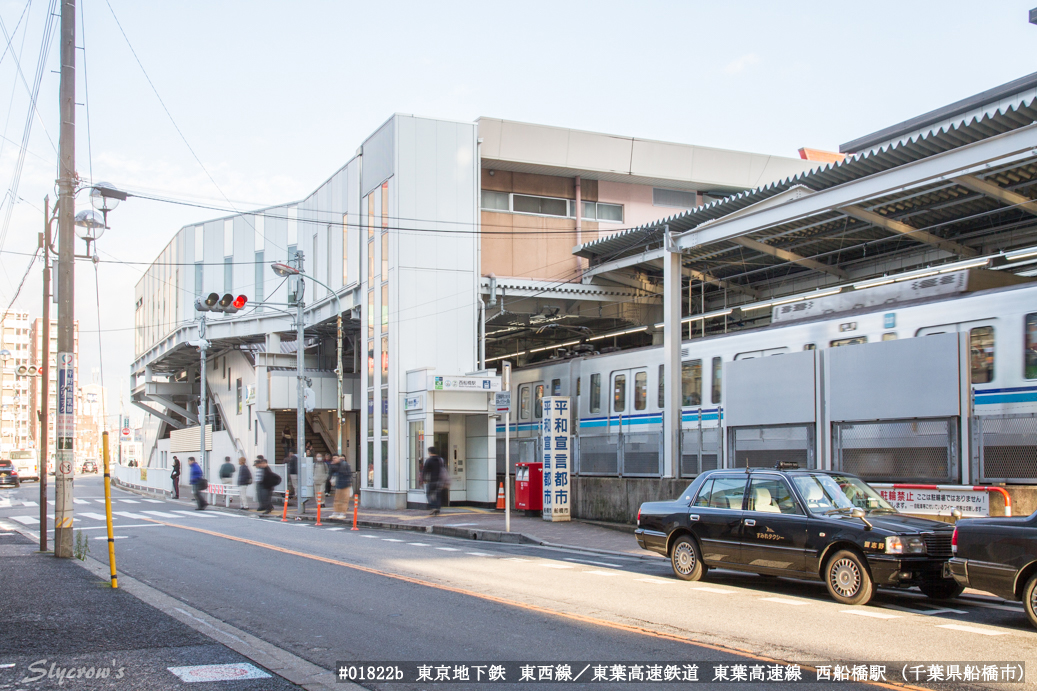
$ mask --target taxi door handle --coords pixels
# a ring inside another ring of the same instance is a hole
[[[690,521],[694,522],[699,520],[699,515],[695,514],[690,514],[689,517],[689,521]]]
[[[755,526],[756,523],[754,519],[745,519],[744,524],[747,526]]]

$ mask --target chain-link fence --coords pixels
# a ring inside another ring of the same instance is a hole
[[[720,426],[703,426],[699,421],[690,429],[686,428],[682,429],[681,440],[681,453],[680,476],[684,478],[695,477],[703,472],[720,467],[721,431]]]
[[[814,426],[810,425],[775,425],[771,426],[742,427],[728,428],[729,447],[729,467],[741,468],[748,467],[773,467],[780,461],[798,463],[800,468],[816,468],[816,462]]]
[[[998,482],[1037,483],[1037,414],[1006,414],[1000,415],[978,416],[974,418],[974,427],[979,454],[980,482]]]
[[[847,422],[833,423],[833,469],[854,473],[866,480],[886,482],[956,482],[958,478],[958,451],[956,419],[891,420],[872,422]]]
[[[627,476],[660,477],[662,473],[662,431],[648,431],[650,432],[626,433],[622,435],[623,444],[622,465],[622,475]]]
[[[619,435],[581,435],[579,439],[579,475],[618,475]]]

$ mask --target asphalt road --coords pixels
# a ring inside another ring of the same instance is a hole
[[[881,592],[867,607],[846,607],[831,600],[822,584],[714,571],[702,582],[686,583],[673,579],[667,562],[538,547],[475,542],[409,532],[358,531],[213,511],[194,512],[189,504],[149,499],[113,490],[118,570],[251,634],[329,669],[338,661],[624,661],[728,661],[758,664],[761,658],[806,664],[818,661],[1027,661],[1034,670],[1037,632],[1030,627],[1020,605],[989,598],[964,598],[935,604],[915,592]],[[77,528],[95,538],[103,538],[103,495],[99,478],[76,478]],[[0,523],[31,531],[39,508],[24,505],[39,496],[35,484],[0,492]],[[107,560],[104,540],[91,540],[96,559]],[[395,684],[383,688],[430,688]],[[941,684],[938,688],[964,688],[957,684]]]

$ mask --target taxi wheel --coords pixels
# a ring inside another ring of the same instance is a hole
[[[836,553],[827,561],[825,569],[825,582],[831,596],[840,603],[850,605],[863,605],[870,601],[874,593],[874,586],[867,568],[857,554],[848,550],[841,550]]]
[[[1023,598],[1024,609],[1032,625],[1037,628],[1037,574],[1033,574],[1028,581],[1024,589]]]
[[[955,598],[963,592],[964,587],[960,585],[953,579],[942,579],[925,582],[919,585],[920,591],[929,598],[939,600]]]
[[[698,580],[703,576],[705,568],[702,562],[698,548],[694,540],[685,534],[676,540],[671,551],[671,563],[674,574],[681,580],[694,581]]]

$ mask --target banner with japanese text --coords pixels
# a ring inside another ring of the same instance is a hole
[[[570,488],[572,453],[571,418],[570,398],[560,396],[543,397],[542,439],[543,477],[543,500],[542,519],[550,521],[570,521]]]

